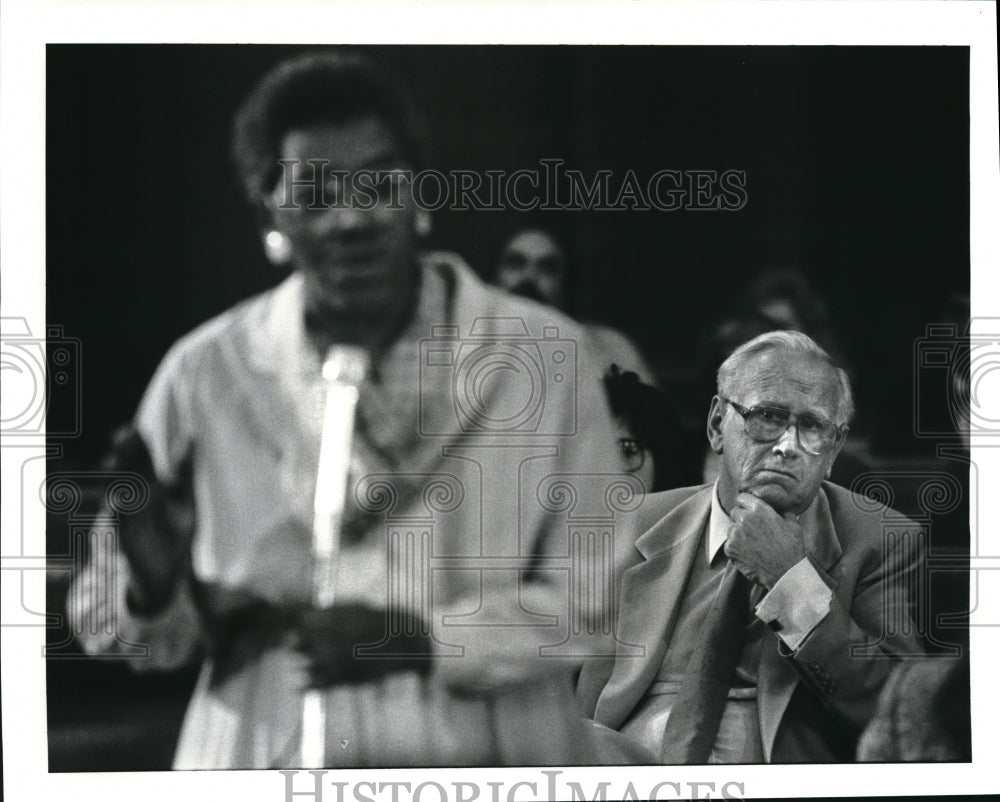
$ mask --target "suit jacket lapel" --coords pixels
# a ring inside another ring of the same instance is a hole
[[[804,514],[802,523],[807,552],[819,567],[827,571],[841,559],[842,552],[825,491],[821,488],[818,493],[814,503]]]
[[[778,650],[778,645],[766,634],[758,674],[759,721],[765,762],[770,762],[778,727],[798,683],[798,675],[790,660],[782,657]],[[821,488],[815,501],[803,516],[802,524],[807,553],[818,567],[827,572],[842,557],[842,550],[838,539],[825,492]]]
[[[618,637],[622,642],[643,646],[645,650],[642,657],[618,657],[608,682],[597,699],[595,719],[614,729],[622,724],[642,697],[659,669],[676,620],[680,602],[693,561],[697,557],[710,510],[712,485],[684,500],[637,540],[635,546],[645,560],[625,571],[622,580]]]

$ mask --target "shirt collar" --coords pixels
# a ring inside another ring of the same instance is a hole
[[[712,563],[719,552],[723,547],[733,524],[732,520],[726,513],[721,506],[718,495],[718,481],[716,481],[712,493],[712,501],[708,527],[707,558],[708,564]]]

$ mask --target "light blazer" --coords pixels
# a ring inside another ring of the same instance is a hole
[[[766,631],[758,675],[759,724],[766,762],[840,762],[853,760],[857,738],[875,712],[877,698],[894,664],[893,656],[921,653],[911,615],[920,569],[922,535],[918,524],[832,483],[824,482],[816,498],[816,526],[805,532],[807,555],[834,593],[829,613],[793,654],[774,632]],[[701,546],[711,507],[713,484],[652,494],[624,527],[616,557],[616,577],[620,582],[617,641],[644,647],[643,656],[594,659],[586,661],[577,687],[586,714],[607,727],[618,730],[638,705],[659,670],[674,628],[692,561],[705,555]]]

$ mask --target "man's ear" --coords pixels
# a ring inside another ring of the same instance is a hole
[[[725,402],[717,395],[713,397],[708,414],[707,427],[707,434],[711,449],[715,453],[720,455],[723,451],[723,439],[721,427],[725,412]]]
[[[840,437],[830,454],[830,460],[825,475],[825,479],[830,479],[833,465],[836,460],[846,441],[847,435],[849,431],[849,427],[845,425],[842,428],[842,432]]]

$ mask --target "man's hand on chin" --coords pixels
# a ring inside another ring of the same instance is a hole
[[[782,575],[806,556],[803,533],[795,515],[791,513],[780,514],[766,502],[746,491],[738,495],[730,515],[735,524],[728,536],[724,549],[726,554],[747,578],[771,589]]]

